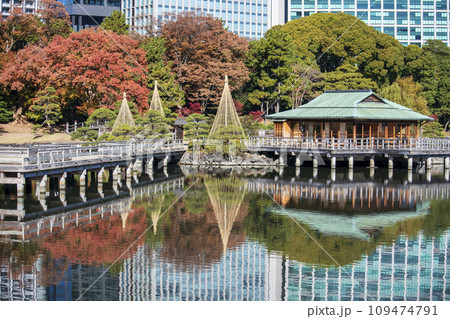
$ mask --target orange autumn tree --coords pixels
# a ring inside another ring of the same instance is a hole
[[[72,33],[67,39],[57,36],[45,49],[50,73],[49,84],[58,89],[60,93],[67,101],[71,99],[80,110],[89,114],[98,108],[115,108],[114,103],[121,99],[123,92],[127,93],[128,99],[134,101],[141,112],[145,111],[148,107],[148,98],[149,92],[147,85],[145,51],[139,47],[137,42],[128,36],[105,32],[101,30],[86,29],[80,32]]]
[[[249,78],[247,69],[244,63],[245,55],[248,49],[248,41],[227,30],[222,26],[222,21],[210,16],[198,15],[192,12],[185,12],[164,20],[161,24],[159,32],[165,41],[166,55],[171,62],[178,82],[185,92],[187,99],[191,102],[200,102],[203,112],[208,108],[213,108],[218,106],[220,99],[220,92],[223,86],[223,79],[226,74],[230,80],[229,84],[232,90],[239,90]]]

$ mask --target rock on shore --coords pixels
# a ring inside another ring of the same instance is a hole
[[[254,154],[246,153],[241,155],[228,158],[224,158],[222,154],[214,154],[196,153],[195,155],[191,152],[186,152],[181,159],[179,163],[180,165],[201,166],[234,166],[255,167],[270,166],[274,166],[278,165],[278,160],[274,160],[263,155]]]

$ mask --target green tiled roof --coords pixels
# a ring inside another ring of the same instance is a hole
[[[356,90],[354,91],[326,91],[315,99],[295,109],[269,115],[268,118],[275,121],[296,119],[301,120],[332,120],[342,119],[359,120],[364,120],[391,121],[395,120],[418,121],[433,121],[433,119],[394,102],[381,98],[369,90]],[[369,96],[374,96],[379,101],[365,101]]]

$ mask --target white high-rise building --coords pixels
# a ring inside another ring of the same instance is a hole
[[[285,23],[285,7],[284,0],[122,0],[122,10],[125,14],[128,24],[135,30],[140,33],[145,33],[146,27],[159,20],[163,19],[166,13],[178,13],[189,11],[212,16],[220,19],[224,22],[224,26],[229,30],[243,37],[251,39],[258,39],[264,36],[264,33],[274,25]]]
[[[38,0],[0,0],[1,12],[1,16],[5,19],[10,15],[10,11],[13,7],[17,7],[22,9],[22,12],[27,13],[35,13],[37,9]]]

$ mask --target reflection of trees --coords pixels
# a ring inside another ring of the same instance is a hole
[[[221,215],[217,215],[212,204],[208,202],[208,194],[201,181],[187,192],[180,201],[175,203],[172,210],[162,217],[158,226],[156,237],[161,239],[159,246],[161,250],[160,254],[165,260],[183,268],[192,265],[205,265],[220,260],[225,242],[228,248],[238,246],[246,237],[242,225],[243,220],[247,213],[247,204],[242,202],[244,195],[244,184],[234,177],[230,182],[235,184],[226,186],[217,194],[227,202],[227,213],[222,212]],[[205,184],[214,189],[216,181],[210,178],[205,178]],[[239,190],[238,194],[239,202],[237,206],[232,203],[236,201],[231,198],[236,195],[230,193]],[[232,215],[230,208],[234,206]],[[196,196],[197,203],[193,203]],[[234,231],[231,233],[231,226]],[[217,218],[222,215],[222,219]]]
[[[0,265],[8,265],[11,274],[13,279],[17,279],[23,272],[31,272],[35,261],[39,253],[39,249],[35,242],[0,242]]]
[[[247,184],[245,180],[242,180],[234,176],[219,178],[213,178],[206,176],[204,182],[211,202],[213,206],[215,216],[219,227],[223,245],[224,252],[226,251],[229,238],[235,220],[238,214],[245,195]]]
[[[130,257],[135,252],[138,245],[143,243],[143,237],[135,244],[131,248],[127,253],[122,256],[120,255],[147,229],[146,215],[141,211],[133,211],[128,214],[125,223],[124,218],[121,214],[114,215],[109,218],[96,221],[47,236],[39,240],[39,246],[47,251],[51,255],[53,259],[57,258],[66,259],[74,263],[80,263],[90,265],[97,265],[105,263],[111,263],[119,259],[125,259]]]
[[[416,236],[422,228],[425,234],[430,236],[438,231],[448,229],[450,223],[445,215],[450,207],[450,201],[433,201],[430,213],[423,217],[411,218],[380,229],[373,233],[369,241],[361,240],[334,235],[327,235],[312,229],[307,225],[302,225],[304,232],[290,217],[264,212],[260,208],[261,203],[252,198],[250,202],[250,213],[244,223],[249,236],[265,244],[269,250],[279,251],[293,259],[309,264],[328,266],[336,266],[336,264],[324,250],[328,252],[340,265],[347,265],[361,259],[363,255],[371,253],[378,245],[389,243],[396,240],[399,235]],[[315,241],[317,241],[323,249],[319,247]],[[309,237],[306,232],[313,238]]]

